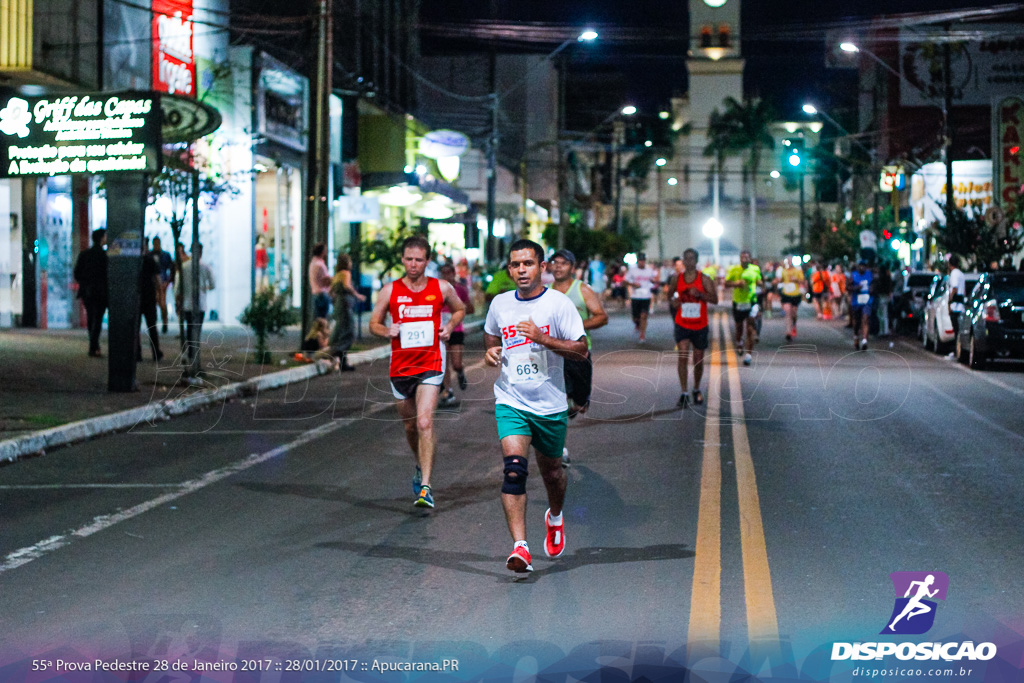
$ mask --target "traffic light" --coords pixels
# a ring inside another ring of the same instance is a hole
[[[805,158],[804,139],[801,137],[789,138],[783,140],[782,151],[783,157],[782,164],[783,168],[791,172],[795,172],[804,170]]]

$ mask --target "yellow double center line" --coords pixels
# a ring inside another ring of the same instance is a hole
[[[721,436],[723,339],[731,340],[725,313],[716,312],[712,322],[712,343],[704,362],[709,375],[695,560],[688,643],[710,653],[718,654],[721,624]],[[754,467],[746,428],[741,385],[737,361],[730,342],[724,351],[728,376],[731,435],[736,469],[747,627],[749,641],[770,644],[778,641],[778,626]]]

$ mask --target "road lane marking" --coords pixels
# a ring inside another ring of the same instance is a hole
[[[1013,386],[991,376],[982,371],[973,370],[966,366],[961,364],[954,359],[950,360],[946,357],[940,356],[933,354],[922,348],[916,346],[904,341],[900,341],[899,344],[904,347],[913,351],[921,352],[921,355],[940,364],[954,367],[958,370],[966,373],[970,376],[987,382],[1020,397],[1024,397],[1024,389]]]
[[[721,477],[720,440],[721,368],[720,361],[721,337],[718,333],[718,323],[724,315],[716,311],[712,325],[711,343],[705,357],[708,373],[708,389],[706,393],[706,409],[703,453],[690,615],[687,641],[691,648],[697,644],[716,654],[719,649],[721,621]]]
[[[778,625],[755,473],[746,426],[741,383],[736,356],[730,350],[726,352],[728,363],[729,397],[728,409],[731,417],[734,458],[737,479],[743,572],[746,604],[748,636],[750,641],[778,641]],[[727,334],[727,324],[723,322],[723,334]]]
[[[0,490],[53,490],[76,489],[123,489],[146,488],[180,488],[186,483],[100,483],[58,484],[32,484],[10,485],[0,485]]]
[[[167,493],[117,513],[97,516],[90,522],[65,534],[52,536],[37,543],[11,552],[0,563],[0,574],[15,569],[43,556],[68,545],[78,539],[87,537],[202,489],[210,485],[272,459],[354,423],[361,418],[349,418],[344,420],[332,421],[308,431],[293,441],[260,454],[254,454],[221,468],[209,471],[197,478],[182,483],[178,490]],[[379,404],[368,409],[365,413],[373,413],[389,408],[393,404]]]

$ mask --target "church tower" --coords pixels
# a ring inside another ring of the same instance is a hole
[[[723,100],[730,95],[742,102],[744,61],[740,56],[740,0],[689,0],[690,28],[690,44],[687,63],[689,79],[690,119],[695,129],[706,128],[708,117],[715,108],[721,110]]]
[[[712,215],[713,173],[714,159],[702,155],[708,140],[708,122],[713,110],[724,111],[724,99],[731,96],[742,103],[744,62],[740,49],[740,0],[688,0],[689,6],[688,92],[675,116],[679,125],[690,123],[691,133],[680,138],[676,156],[683,165],[687,183],[681,193],[689,206],[679,236],[685,245],[703,244],[701,261],[711,242],[701,234],[703,225]],[[742,215],[727,215],[727,200],[743,197],[742,161],[732,156],[726,163],[725,173],[719,180],[720,218],[726,229],[721,242],[727,252],[729,244],[739,248],[747,245],[750,236],[743,234],[746,229]]]

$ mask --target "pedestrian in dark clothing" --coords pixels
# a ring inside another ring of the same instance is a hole
[[[156,293],[157,303],[161,313],[162,323],[162,332],[167,335],[168,329],[168,311],[166,295],[168,288],[173,281],[175,267],[174,260],[170,253],[162,249],[160,237],[153,237],[153,247],[151,251],[158,263],[161,279]]]
[[[142,260],[138,284],[140,299],[140,316],[145,319],[146,328],[152,348],[154,361],[162,360],[163,354],[160,349],[159,338],[157,327],[157,308],[159,300],[159,292],[163,286],[161,275],[162,267],[159,253],[155,251],[147,251],[144,243]],[[137,345],[137,362],[142,360],[141,341]]]
[[[73,275],[78,285],[78,298],[82,300],[86,310],[89,339],[89,357],[102,357],[99,344],[103,318],[108,304],[107,263],[107,255],[104,249],[106,242],[106,229],[97,229],[92,234],[92,247],[82,252],[77,259]]]
[[[339,359],[339,363],[341,371],[351,371],[356,369],[347,362],[346,356],[354,340],[354,332],[352,306],[354,300],[365,301],[365,297],[353,287],[351,274],[352,262],[350,256],[345,253],[339,253],[337,260],[334,276],[329,290],[333,300],[333,310],[335,322],[330,338],[330,352]]]

